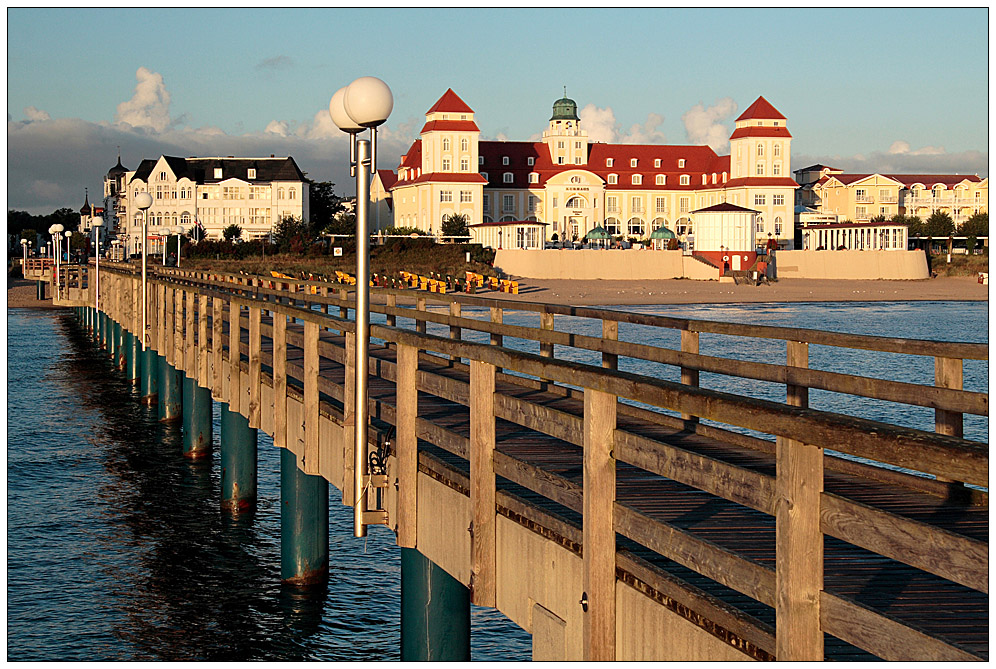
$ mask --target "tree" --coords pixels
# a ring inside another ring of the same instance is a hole
[[[54,224],[59,224],[63,225],[65,230],[73,231],[78,229],[80,221],[80,217],[79,213],[70,208],[61,208],[56,210],[51,214],[46,217],[46,222],[45,229]]]
[[[988,236],[988,212],[977,212],[970,217],[959,227],[958,231],[959,235],[968,237],[969,236],[975,237]]]
[[[333,217],[332,221],[327,227],[325,231],[327,234],[344,235],[355,235],[356,223],[356,217],[355,213],[345,211],[341,211]]]
[[[289,214],[285,214],[274,227],[272,235],[273,241],[282,252],[287,252],[291,247],[295,238],[298,238],[302,244],[308,234],[306,225],[302,219],[293,216]]]
[[[333,188],[335,183],[327,181],[323,182],[309,181],[309,207],[310,211],[309,232],[316,238],[322,234],[330,232],[330,228],[334,225],[336,215],[344,209],[341,197],[335,195]]]
[[[462,214],[452,214],[443,219],[441,231],[443,236],[448,237],[470,237],[468,225],[468,220],[466,216]]]
[[[893,221],[907,225],[908,230],[908,235],[910,238],[924,235],[924,222],[918,216],[912,215],[905,216],[900,216],[895,218]]]
[[[225,240],[231,242],[240,240],[242,235],[242,231],[241,227],[233,223],[223,229],[222,233]]]
[[[924,236],[935,237],[946,237],[954,233],[955,228],[953,219],[949,214],[939,211],[935,211],[927,220],[924,224]]]
[[[874,223],[881,222],[885,222],[889,219],[883,214],[879,214],[870,219],[870,222]]]

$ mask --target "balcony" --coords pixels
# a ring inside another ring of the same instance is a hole
[[[898,203],[898,196],[879,196],[879,204],[894,204]]]
[[[854,200],[859,203],[874,203],[875,201],[874,196],[864,195],[857,195]]]

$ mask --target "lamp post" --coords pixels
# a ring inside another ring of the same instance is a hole
[[[356,179],[357,206],[356,211],[356,299],[355,318],[356,328],[355,379],[354,506],[354,537],[366,537],[366,501],[368,413],[369,291],[369,250],[368,213],[370,176],[376,171],[376,128],[386,121],[393,108],[393,96],[388,85],[378,78],[366,76],[356,79],[349,86],[339,89],[330,99],[329,112],[332,120],[340,130],[350,134],[350,168]],[[371,140],[357,139],[357,134],[371,128]]]
[[[176,234],[178,238],[177,241],[177,247],[176,268],[178,269],[180,265],[182,234],[183,230],[182,226],[176,226],[172,229]]]
[[[66,240],[66,249],[67,265],[71,263],[71,242],[72,232],[67,230],[63,234]]]
[[[147,311],[148,307],[147,290],[147,265],[148,215],[147,210],[152,204],[152,198],[149,193],[143,191],[136,196],[135,201],[135,205],[143,214],[142,243],[142,351],[146,351],[148,336],[148,326]]]
[[[99,268],[100,246],[100,230],[103,225],[102,219],[95,219],[92,225],[94,226],[96,239],[95,250],[95,310],[99,313],[100,301],[100,279]]]
[[[53,252],[56,282],[57,295],[61,300],[61,292],[59,284],[60,275],[59,272],[61,265],[61,233],[64,229],[63,224],[54,224],[49,228],[49,232],[52,238],[52,248]]]

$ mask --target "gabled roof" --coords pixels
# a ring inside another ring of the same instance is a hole
[[[398,180],[397,174],[393,171],[388,169],[379,169],[376,174],[381,178],[381,182],[385,191],[390,189]]]
[[[456,113],[475,113],[450,87],[425,114],[430,114],[439,112]]]
[[[305,181],[304,176],[292,157],[246,158],[223,157],[200,158],[183,158],[165,155],[161,157],[167,164],[177,179],[186,178],[196,183],[216,183],[233,177],[248,182]],[[147,181],[158,160],[143,160],[131,180]],[[252,179],[248,178],[248,169],[256,169],[256,176]],[[215,168],[222,168],[221,178],[215,178]]]
[[[721,203],[692,211],[691,213],[704,213],[725,212],[760,213],[756,210],[743,207],[730,203]]]
[[[763,96],[758,96],[760,97],[735,120],[738,121],[753,119],[785,119],[785,117],[766,100]]]

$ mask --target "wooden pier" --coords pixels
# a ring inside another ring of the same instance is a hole
[[[988,360],[988,345],[922,341],[704,321],[393,289],[372,289],[372,310],[386,316],[386,325],[371,325],[369,400],[371,447],[383,457],[387,473],[367,476],[368,521],[396,534],[398,546],[416,550],[469,589],[472,603],[496,608],[533,635],[533,658],[547,660],[821,660],[825,659],[988,660],[988,444],[963,439],[963,414],[988,416],[988,394],[962,390],[963,360]],[[160,355],[294,455],[302,472],[323,477],[352,501],[354,324],[346,318],[352,303],[348,285],[159,269],[150,277],[149,342]],[[934,358],[935,382],[917,384],[809,368],[810,345]],[[934,432],[809,408],[810,388],[925,408],[935,412]],[[129,264],[101,263],[101,311],[137,337],[141,331],[141,275]],[[701,333],[784,341],[785,361],[761,363],[715,356],[699,349]],[[763,400],[699,387],[701,372],[785,385],[785,401]],[[619,340],[620,322],[679,332],[680,347],[672,349]],[[680,383],[619,370],[626,357],[680,368]],[[601,336],[556,330],[558,315],[594,319]],[[538,328],[502,323],[505,310],[538,312]],[[554,355],[572,348],[600,354],[600,366],[568,361]],[[503,346],[505,337],[528,342],[538,353],[526,353]],[[81,302],[94,306],[94,281],[87,281]],[[488,308],[488,319],[461,314],[468,307]],[[427,333],[427,322],[449,329],[447,337]]]

